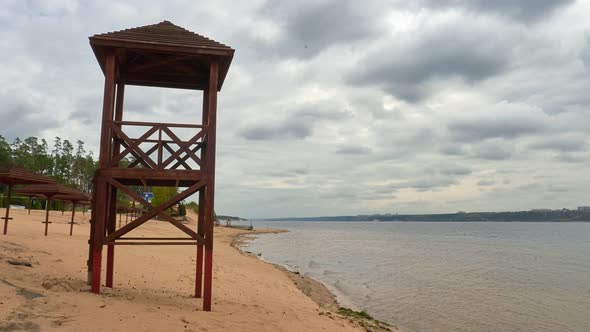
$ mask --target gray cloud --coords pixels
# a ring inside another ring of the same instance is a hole
[[[458,180],[451,178],[438,177],[429,178],[419,179],[403,182],[397,186],[400,189],[414,189],[419,192],[423,192],[427,191],[434,190],[458,184],[459,182]]]
[[[48,109],[42,104],[37,103],[35,100],[25,100],[17,96],[0,96],[0,100],[2,100],[2,105],[1,116],[3,124],[0,134],[10,141],[17,137],[23,139],[30,136],[43,136],[44,130],[55,128],[59,126],[59,121],[56,117],[48,116]]]
[[[367,38],[374,35],[378,32],[377,25],[378,9],[385,6],[375,1],[368,1],[364,2],[350,1],[326,0],[322,1],[300,1],[296,2],[282,1],[269,1],[261,8],[260,13],[264,16],[270,17],[277,21],[283,32],[279,41],[267,46],[272,48],[282,56],[306,58],[313,57],[332,45],[342,43],[348,43]]]
[[[478,187],[479,186],[483,186],[483,187],[487,186],[491,186],[495,184],[496,182],[493,180],[481,180],[477,182]]]
[[[500,15],[527,22],[535,21],[552,14],[554,11],[571,4],[576,0],[495,0],[491,1],[485,0],[421,0],[420,2],[432,8],[451,8],[462,7],[476,13],[487,12]]]
[[[345,146],[338,148],[336,151],[337,154],[352,155],[366,155],[371,153],[372,151],[369,147],[363,146]]]
[[[464,26],[452,25],[437,28],[427,34],[406,45],[401,45],[394,43],[380,48],[358,63],[357,69],[353,71],[349,78],[350,82],[356,85],[367,85],[379,87],[401,99],[411,102],[419,102],[429,96],[435,89],[429,85],[434,81],[449,79],[460,79],[469,84],[473,84],[504,72],[508,68],[509,60],[507,49],[507,45],[494,35],[493,31],[480,31],[474,30],[466,31]]]
[[[585,150],[586,146],[585,138],[580,136],[567,136],[565,137],[554,137],[550,139],[544,139],[537,142],[531,144],[530,147],[531,149],[540,150],[550,150],[562,152],[574,152],[581,151]]]
[[[439,169],[440,173],[444,175],[455,176],[463,176],[468,175],[472,173],[472,171],[470,168],[463,166],[455,165],[451,165],[453,166],[444,166]]]
[[[590,34],[586,37],[586,42],[579,55],[580,58],[588,70],[590,70]]]
[[[265,125],[261,126],[255,126],[243,129],[238,133],[244,138],[250,140],[261,140],[284,139],[304,139],[312,134],[311,124],[299,122],[285,122],[277,126],[269,126]]]
[[[541,130],[538,124],[534,123],[506,121],[508,119],[495,119],[490,122],[486,121],[475,121],[471,119],[462,119],[452,123],[448,127],[450,132],[459,140],[479,140],[491,138],[496,138],[500,137],[505,138],[515,138],[524,135],[537,132]]]
[[[452,137],[458,141],[477,141],[495,138],[511,139],[530,134],[547,131],[549,126],[544,114],[538,110],[531,109],[520,105],[511,105],[506,103],[502,103],[494,106],[478,110],[469,111],[466,115],[450,119],[447,127]]]
[[[588,158],[585,154],[565,153],[561,153],[554,159],[561,162],[570,163],[585,163],[588,159]]]
[[[494,141],[492,142],[487,142],[483,144],[478,145],[472,149],[472,156],[478,158],[497,161],[503,160],[507,160],[511,158],[514,152],[513,146],[507,143],[500,141]]]
[[[330,103],[315,103],[313,104],[307,104],[297,105],[296,108],[285,112],[290,114],[282,120],[276,121],[271,121],[271,124],[266,123],[262,125],[253,125],[247,126],[239,131],[239,135],[244,138],[250,140],[290,139],[303,139],[312,135],[313,131],[313,127],[318,125],[323,121],[337,121],[347,117],[350,115],[347,111],[338,109]]]

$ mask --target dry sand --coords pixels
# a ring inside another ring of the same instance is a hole
[[[0,331],[363,331],[358,325],[321,307],[299,289],[288,274],[252,256],[244,254],[230,245],[241,231],[221,227],[215,228],[213,298],[213,312],[202,312],[202,300],[193,298],[195,270],[195,248],[191,246],[116,246],[114,289],[102,287],[102,295],[91,294],[86,283],[86,269],[89,214],[77,214],[73,237],[69,237],[69,213],[51,212],[48,237],[43,236],[43,211],[32,211],[30,216],[23,210],[11,210],[13,220],[9,222],[8,235],[0,235]],[[132,232],[136,236],[177,236],[181,234],[173,226],[163,222],[150,221],[144,227]],[[31,267],[8,264],[10,259],[24,260],[33,263]]]

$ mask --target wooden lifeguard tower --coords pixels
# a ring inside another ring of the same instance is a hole
[[[196,274],[195,297],[203,297],[203,310],[211,311],[214,208],[217,93],[220,91],[232,60],[234,52],[232,48],[184,29],[166,21],[157,24],[91,36],[90,44],[104,74],[105,78],[99,164],[94,180],[88,267],[89,282],[93,293],[100,293],[103,246],[107,245],[106,279],[105,286],[113,287],[114,251],[115,245],[196,245]],[[134,85],[195,90],[203,91],[202,124],[182,124],[123,121],[123,106],[125,85]],[[171,238],[128,237],[124,235],[157,216],[175,226],[184,233],[187,237]],[[198,192],[199,198],[198,225],[194,231],[166,213],[167,209]],[[116,227],[116,199],[118,190],[144,205],[147,211],[121,228]],[[167,186],[185,188],[179,194],[158,206],[154,206],[132,190],[128,186]],[[125,158],[131,158],[132,162],[124,168],[121,162]],[[185,138],[181,138],[177,130],[191,133]]]

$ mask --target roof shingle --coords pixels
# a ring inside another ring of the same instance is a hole
[[[164,44],[172,46],[177,46],[221,49],[229,51],[234,51],[231,47],[180,27],[168,21],[164,21],[156,24],[127,29],[111,32],[99,34],[90,37],[91,40],[114,40],[155,44]]]

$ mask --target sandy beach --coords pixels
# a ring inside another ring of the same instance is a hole
[[[328,293],[323,293],[311,281],[295,277],[253,256],[241,252],[231,245],[243,231],[221,227],[215,229],[213,312],[202,312],[202,300],[193,298],[195,266],[195,248],[191,246],[120,246],[116,248],[114,289],[103,287],[101,296],[92,294],[86,284],[86,267],[89,214],[77,214],[73,237],[68,236],[70,215],[53,210],[50,215],[49,236],[43,236],[43,211],[33,211],[28,216],[26,210],[12,210],[11,215],[14,219],[9,223],[8,234],[0,237],[0,331],[247,331],[364,331],[360,325],[332,312]],[[172,236],[180,234],[173,226],[161,221],[150,221],[135,236]],[[300,290],[305,288],[326,304],[320,306]],[[31,266],[9,264],[9,260],[29,262]]]

